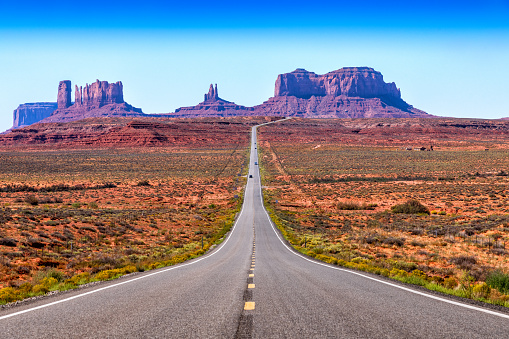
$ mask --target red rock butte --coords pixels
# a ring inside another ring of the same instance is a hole
[[[175,117],[184,118],[250,116],[289,116],[309,118],[428,118],[433,116],[410,105],[401,98],[401,92],[393,82],[386,84],[381,73],[369,67],[346,67],[321,75],[299,68],[292,72],[278,75],[275,85],[274,96],[263,103],[253,107],[239,105],[219,97],[217,85],[210,85],[209,90],[204,96],[204,101],[194,106],[177,108],[174,113],[160,114],[143,114],[142,110],[125,103],[123,96],[123,82],[111,83],[99,80],[89,85],[75,87],[75,103],[71,101],[71,81],[67,80],[59,82],[57,103],[37,103],[20,105],[14,112],[14,128],[29,125],[36,122],[65,122],[94,117]]]
[[[258,115],[273,115],[296,116],[311,118],[393,118],[431,117],[431,115],[415,108],[402,100],[400,91],[394,83],[385,83],[382,74],[369,67],[347,67],[321,75],[302,69],[297,69],[290,73],[280,74],[276,80],[274,96],[262,104],[254,107]]]
[[[133,117],[144,116],[141,109],[133,107],[125,102],[123,98],[123,86],[121,81],[114,83],[96,80],[93,84],[87,84],[83,87],[75,86],[75,102],[71,103],[71,81],[65,80],[59,83],[58,89],[57,104],[58,108],[48,117],[47,117],[40,122],[65,122],[94,117]]]

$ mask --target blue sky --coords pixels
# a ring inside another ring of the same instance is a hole
[[[12,126],[12,110],[23,102],[56,101],[58,81],[66,79],[79,86],[97,79],[124,83],[124,100],[148,113],[168,113],[182,106],[194,105],[201,101],[210,83],[217,83],[220,97],[244,105],[259,104],[273,95],[274,83],[278,74],[302,68],[321,74],[347,66],[370,66],[381,72],[387,82],[395,82],[407,102],[432,114],[459,117],[496,118],[509,116],[506,98],[509,94],[509,1],[430,1],[358,1],[354,3],[338,1],[273,1],[162,2],[154,1],[50,2],[14,1],[0,5],[0,132]]]

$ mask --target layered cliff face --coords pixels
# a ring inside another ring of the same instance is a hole
[[[371,68],[365,67],[346,67],[323,75],[319,75],[302,69],[298,69],[293,72],[279,75],[276,81],[275,92],[274,96],[293,96],[307,99],[313,96],[339,96],[371,98],[388,96],[397,99],[401,98],[400,92],[394,83],[385,83],[382,74]]]
[[[416,109],[402,100],[400,91],[394,83],[385,83],[381,73],[367,67],[346,67],[323,75],[319,75],[302,69],[298,69],[290,73],[280,74],[276,80],[274,96],[261,105],[255,106],[256,112],[260,115],[267,115],[296,116],[322,118],[364,118],[387,117],[401,118],[420,117],[430,117],[424,112]]]
[[[96,80],[96,82],[89,85],[87,83],[84,87],[75,85],[75,106],[90,106],[101,107],[110,104],[117,104],[124,103],[123,94],[123,86],[121,81],[114,83],[109,83],[106,81],[102,81]]]
[[[144,116],[141,109],[133,107],[125,102],[123,98],[123,87],[122,82],[110,83],[106,81],[97,81],[91,84],[87,84],[83,87],[75,86],[75,101],[73,105],[70,104],[71,88],[71,82],[67,80],[60,82],[58,93],[58,109],[53,112],[50,116],[45,118],[42,122],[65,122],[78,120],[93,117],[133,117]]]
[[[177,108],[174,114],[165,115],[165,116],[193,118],[194,117],[219,117],[236,116],[253,115],[253,108],[242,106],[222,99],[218,96],[217,83],[214,87],[211,83],[209,88],[209,92],[204,95],[204,101],[195,106]]]
[[[13,128],[17,128],[30,125],[50,116],[57,108],[57,102],[39,102],[37,103],[28,103],[19,105],[17,109],[13,113]]]

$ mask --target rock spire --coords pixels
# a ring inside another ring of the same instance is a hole
[[[60,81],[58,88],[57,102],[59,110],[60,109],[64,109],[69,107],[72,105],[71,96],[71,81],[69,80],[62,80],[64,81]]]

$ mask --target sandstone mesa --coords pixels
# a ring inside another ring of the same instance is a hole
[[[424,118],[433,116],[411,106],[402,99],[400,91],[393,82],[386,84],[381,73],[369,67],[346,67],[321,75],[302,69],[279,75],[275,83],[274,95],[262,104],[252,107],[239,105],[219,97],[217,86],[210,85],[209,90],[204,96],[204,101],[194,106],[177,108],[174,113],[162,114],[144,114],[141,109],[133,107],[124,101],[122,82],[110,83],[106,81],[99,81],[83,86],[74,86],[74,103],[71,98],[72,90],[71,80],[60,81],[58,88],[57,103],[40,103],[20,105],[14,112],[14,128],[25,126],[38,122],[65,122],[94,117],[174,117],[187,118],[210,117],[251,116],[289,116],[311,118]]]

